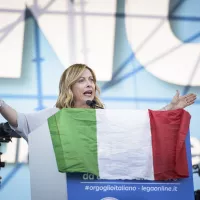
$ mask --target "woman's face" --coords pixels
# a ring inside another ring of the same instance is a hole
[[[83,107],[89,107],[86,105],[86,101],[89,100],[93,101],[95,94],[95,85],[93,77],[90,71],[91,70],[85,69],[81,76],[72,86],[72,91],[74,98],[74,107],[80,108]]]

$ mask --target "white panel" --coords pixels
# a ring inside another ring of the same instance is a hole
[[[21,163],[27,163],[28,161],[28,146],[27,142],[23,139],[20,139],[19,153],[18,158],[18,162]]]
[[[15,138],[11,140],[13,141],[6,144],[6,152],[3,152],[2,156],[1,157],[2,161],[8,163],[15,163],[17,143],[17,139]]]
[[[143,0],[127,0],[126,3],[126,14],[146,15],[163,16],[167,16],[166,9],[168,9],[168,4],[169,6],[168,0],[161,0],[163,1],[157,0],[147,0],[149,1]]]
[[[47,122],[41,126],[36,130],[29,134],[29,166],[30,170],[31,190],[31,200],[54,200],[56,199],[61,200],[67,200],[67,188],[66,173],[60,173],[58,170],[54,152],[50,134],[49,131],[48,124]]]
[[[25,8],[25,0],[16,0],[18,1],[12,0],[1,0],[0,4],[0,8],[3,9],[15,9],[13,10],[17,9],[21,9],[20,10]]]
[[[175,37],[170,27],[168,19],[152,18],[148,17],[144,18],[136,17],[130,16],[132,17],[126,17],[126,28],[128,39],[131,44],[133,51],[136,55],[137,60],[151,73],[162,80],[175,84],[183,85],[200,86],[200,70],[196,70],[194,78],[190,82],[191,76],[195,68],[197,60],[200,54],[200,43],[183,43],[179,39]],[[150,1],[142,0],[132,0],[127,2],[126,3],[126,14],[149,15],[156,15],[167,16],[168,10],[169,0],[148,0]],[[148,37],[150,38],[140,49],[139,47]],[[152,37],[149,37],[156,28],[157,27],[158,29]],[[183,46],[172,51],[173,48],[181,45]],[[155,62],[151,62],[155,60]]]
[[[53,0],[49,1],[51,0],[38,0],[37,3],[38,1],[38,6],[41,8],[45,8],[47,6],[49,7],[45,9],[48,11],[57,11],[61,12],[65,11],[66,12],[68,10],[66,6],[67,6],[67,4],[68,0],[57,0],[51,1]],[[27,0],[28,5],[31,5],[31,1],[29,0]],[[51,2],[53,3],[48,3]],[[33,2],[32,3],[33,5]]]
[[[24,0],[12,1],[14,0],[1,0],[0,7],[0,8],[5,10],[0,12],[0,64],[1,62],[0,69],[0,79],[1,77],[8,78],[19,78],[21,74],[22,56],[23,48],[24,26],[24,13],[25,5]],[[10,11],[13,10],[13,12]]]
[[[14,27],[8,31],[8,36],[6,36],[0,44],[0,52],[1,56],[0,60],[1,64],[0,69],[0,77],[9,77],[16,78],[20,77],[23,45],[24,21],[24,16],[25,3],[29,7],[38,21],[39,25],[50,44],[65,68],[72,64],[81,62],[87,64],[96,71],[98,75],[97,79],[101,81],[107,81],[111,79],[112,75],[113,52],[114,46],[115,18],[116,0],[113,0],[109,2],[101,1],[87,1],[87,3],[82,4],[80,1],[70,5],[70,1],[62,0],[53,1],[41,0],[34,1],[32,0],[23,0],[13,1],[2,0],[0,8],[6,9],[3,13],[0,13],[0,29],[4,28],[7,26]],[[13,12],[6,12],[7,9],[21,9],[21,11]],[[15,24],[11,24],[19,18],[21,15],[21,20]],[[1,38],[5,32],[4,29],[0,34]],[[99,17],[93,17],[98,12]]]
[[[84,10],[84,12],[100,13],[110,15],[115,14],[115,9],[114,9],[116,6],[116,0],[86,0],[88,1],[82,0],[75,0],[74,3],[76,7],[75,8],[76,11],[80,12]]]
[[[68,24],[68,20],[66,16],[64,15],[42,15],[38,20],[40,27],[44,33],[46,38],[52,47],[62,64],[66,67],[70,65],[70,50],[69,46],[70,44],[69,40],[71,39],[69,33],[70,28]]]
[[[57,55],[64,67],[67,68],[69,65],[82,62],[87,64],[96,71],[98,76],[97,79],[101,81],[107,81],[111,79],[112,75],[113,52],[114,48],[115,19],[116,1],[109,2],[107,6],[105,6],[105,1],[88,1],[83,5],[81,5],[77,2],[73,4],[68,3],[66,6],[66,0],[59,0],[54,2],[47,10],[52,12],[39,11],[38,8],[33,6],[33,1],[27,0],[27,4],[31,9],[34,15],[37,19],[40,27],[42,31]],[[105,7],[108,15],[107,17],[104,16],[104,12],[99,8]],[[100,16],[96,17],[92,16],[98,11],[101,11]],[[43,0],[38,0],[39,4],[44,7]],[[80,12],[76,13],[75,11],[81,9],[82,15]],[[89,13],[86,12],[93,12],[93,14]],[[57,11],[63,11],[60,13]],[[65,11],[66,13],[62,12]]]
[[[19,142],[19,148],[18,157],[16,161],[17,145],[17,140],[19,139],[13,138],[12,137],[12,142],[7,143],[6,146],[6,150],[5,154],[3,151],[2,157],[2,161],[6,162],[7,163],[13,163],[17,162],[22,163],[27,163],[28,159],[27,161],[28,155],[28,147],[27,143],[24,139],[20,139]]]
[[[191,144],[192,148],[191,146],[192,161],[192,165],[198,165],[196,164],[200,165],[200,142],[197,138],[191,137],[190,140]]]
[[[87,16],[86,18],[85,16],[85,27],[81,26],[81,22],[80,20],[78,25],[77,23],[76,29],[77,33],[76,35],[78,39],[77,46],[76,46],[78,51],[77,54],[76,61],[85,63],[92,68],[93,68],[96,73],[97,77],[98,80],[102,80],[106,81],[111,80],[112,76],[113,55],[114,53],[114,18],[112,17],[110,18],[94,16],[94,17]],[[85,38],[82,32],[84,32],[80,29],[82,28],[86,31]],[[84,54],[84,44],[86,52]],[[78,19],[81,20],[81,18]]]

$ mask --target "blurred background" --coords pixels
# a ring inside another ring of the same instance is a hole
[[[58,86],[60,77],[65,68],[74,63],[84,63],[95,70],[97,75],[98,83],[101,89],[101,98],[107,108],[116,109],[160,109],[170,102],[178,89],[182,95],[189,93],[196,93],[198,98],[195,104],[187,108],[192,117],[190,126],[192,158],[193,166],[197,167],[200,162],[200,131],[199,127],[200,111],[200,0],[194,0],[73,0],[0,0],[0,97],[19,112],[31,112],[54,106],[58,95]],[[28,144],[22,139],[14,139],[9,144],[2,143],[1,150],[2,154],[2,161],[6,161],[6,166],[0,170],[0,177],[2,175],[0,199],[11,199],[30,200],[30,175],[28,165]],[[194,190],[200,189],[200,178],[198,173],[194,173]],[[0,123],[6,122],[1,116]]]

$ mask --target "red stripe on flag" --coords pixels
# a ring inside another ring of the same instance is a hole
[[[185,178],[189,176],[187,158],[186,148],[185,141],[189,128],[190,119],[191,117],[189,113],[182,109],[166,111],[155,111],[149,110],[150,122],[151,126],[152,142],[153,160],[154,170],[154,176],[155,180],[164,180],[181,178]]]

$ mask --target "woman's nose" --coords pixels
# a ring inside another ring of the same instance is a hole
[[[92,87],[92,81],[91,80],[87,80],[87,87]]]
[[[87,87],[91,87],[92,85],[91,81],[89,80],[87,80]]]

